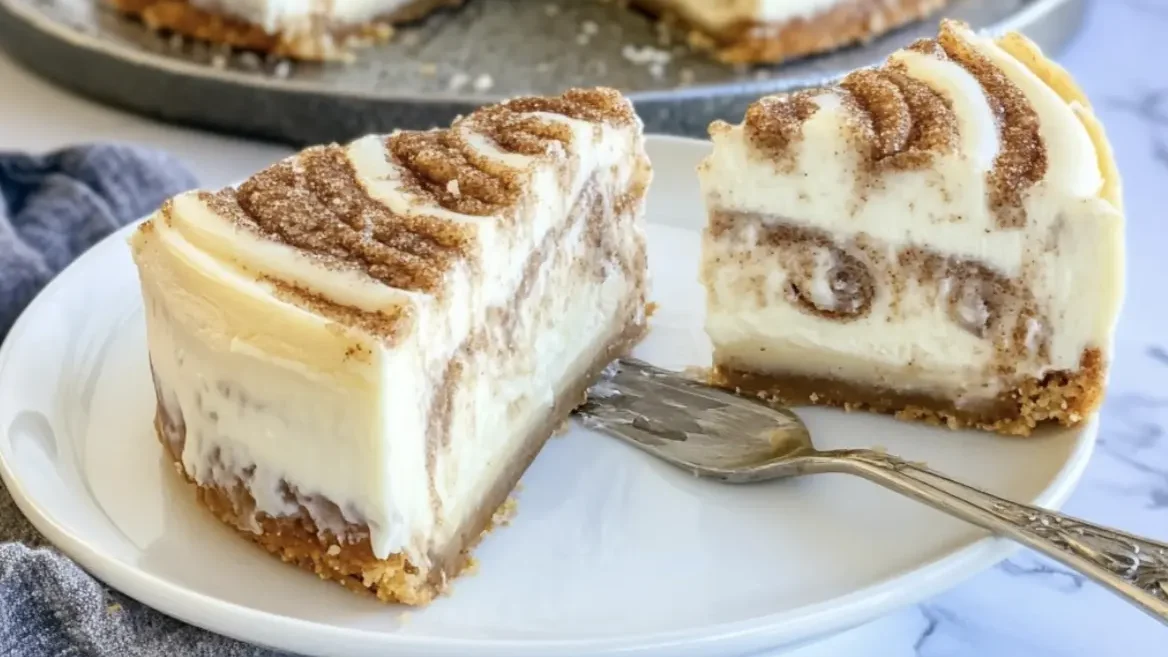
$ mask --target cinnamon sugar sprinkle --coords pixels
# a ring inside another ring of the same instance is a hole
[[[903,66],[891,61],[878,68],[860,70],[849,75],[835,87],[797,92],[786,96],[764,98],[749,106],[743,123],[747,138],[785,170],[793,167],[793,146],[802,139],[803,124],[819,109],[817,98],[825,94],[836,94],[849,111],[851,136],[872,171],[919,169],[929,166],[936,155],[955,152],[961,133],[949,101],[926,84],[907,75]],[[1044,177],[1047,166],[1047,154],[1039,132],[1039,119],[1023,93],[999,68],[967,42],[959,32],[964,24],[946,19],[937,39],[916,41],[909,49],[929,56],[951,61],[968,71],[975,78],[998,119],[1001,147],[992,169],[987,175],[991,207],[999,228],[1020,228],[1027,222],[1022,202],[1026,191]]]
[[[237,188],[199,195],[208,208],[243,229],[268,240],[291,246],[322,267],[363,273],[378,282],[398,289],[442,295],[451,266],[472,257],[477,233],[473,222],[453,220],[439,212],[398,214],[370,195],[361,183],[344,146],[333,145],[310,148],[255,175]],[[536,112],[556,114],[597,124],[628,125],[636,119],[631,106],[617,91],[606,89],[573,89],[558,97],[517,99],[476,111],[445,130],[399,132],[384,138],[386,158],[395,165],[397,183],[424,205],[465,215],[490,217],[508,226],[518,219],[531,169],[510,167],[478,151],[467,139],[466,132],[475,132],[503,152],[558,160],[566,170],[576,165],[567,155],[575,134],[565,123],[530,114]],[[399,318],[343,309],[313,293],[282,281],[268,280],[282,297],[341,320],[387,334]]]
[[[968,45],[956,32],[958,24],[952,21],[944,21],[938,41],[950,59],[961,65],[978,80],[998,119],[1001,149],[988,179],[991,190],[991,203],[996,214],[999,227],[1016,228],[1024,226],[1027,221],[1021,201],[1025,190],[1042,179],[1047,167],[1047,156],[1039,131],[1039,119],[1023,93],[987,58]]]

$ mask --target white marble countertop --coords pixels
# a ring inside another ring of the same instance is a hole
[[[1128,296],[1117,340],[1117,354],[1098,447],[1080,487],[1065,508],[1068,513],[1168,541],[1168,315],[1166,281],[1168,250],[1168,50],[1168,0],[1094,0],[1085,29],[1060,57],[1087,91],[1109,131],[1124,178],[1127,208]],[[793,653],[798,657],[867,655],[965,657],[1151,655],[1167,652],[1168,630],[1078,575],[1025,552],[933,599]],[[99,138],[140,142],[166,149],[184,159],[206,186],[222,185],[241,178],[289,152],[285,148],[172,127],[91,103],[59,90],[21,70],[0,52],[0,149],[42,151]]]

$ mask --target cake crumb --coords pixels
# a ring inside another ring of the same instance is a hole
[[[113,614],[123,611],[123,607],[119,603],[115,603],[109,604],[106,609],[108,613]]]
[[[688,45],[693,49],[699,51],[709,51],[714,49],[716,44],[711,37],[697,30],[688,32],[687,39]]]
[[[437,64],[426,62],[428,63],[422,63],[419,67],[419,71],[423,76],[430,77],[436,75],[437,71]]]
[[[331,556],[337,556],[341,553],[341,549],[339,545],[330,545],[327,551],[327,554]]]
[[[491,520],[493,526],[506,526],[510,524],[514,517],[517,511],[518,501],[513,497],[509,497],[494,513]]]
[[[446,188],[449,193],[456,198],[460,198],[461,196],[459,184],[457,178],[453,178],[447,183]]]
[[[460,91],[470,80],[469,76],[465,73],[461,72],[457,72],[453,74],[448,82],[448,88],[452,91]]]
[[[476,91],[483,92],[490,90],[494,84],[493,78],[488,74],[481,74],[474,80],[473,87]]]
[[[474,556],[468,556],[466,563],[459,575],[473,575],[478,573],[479,569],[479,562]]]

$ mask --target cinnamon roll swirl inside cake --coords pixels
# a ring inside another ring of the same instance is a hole
[[[646,258],[641,212],[651,174],[639,123],[629,102],[614,90],[574,90],[557,97],[517,99],[476,111],[444,130],[369,136],[349,144],[312,147],[259,173],[235,189],[188,192],[166,203],[131,239],[145,301],[149,353],[157,395],[156,433],[183,476],[197,484],[198,498],[219,518],[282,559],[388,601],[424,605],[467,564],[467,555],[547,438],[563,424],[602,368],[637,342],[645,328]]]
[[[714,346],[717,381],[787,403],[820,403],[892,413],[900,417],[1024,436],[1043,424],[1073,426],[1083,421],[1101,402],[1123,287],[1123,212],[1119,180],[1108,141],[1086,98],[1069,76],[1020,34],[994,39],[977,36],[962,22],[944,21],[937,38],[920,41],[892,55],[881,67],[856,71],[834,86],[759,100],[749,108],[741,125],[713,124],[714,149],[699,171],[709,214],[702,255],[702,278],[708,294],[707,330]]]

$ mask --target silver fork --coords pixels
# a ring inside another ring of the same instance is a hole
[[[686,376],[628,358],[611,364],[577,413],[585,425],[621,439],[692,474],[728,483],[750,483],[825,472],[854,474],[1039,551],[1107,587],[1162,622],[1168,624],[1168,544],[1121,532],[1048,510],[1013,502],[954,480],[919,464],[871,449],[817,450],[806,427],[794,412],[706,385]]]

